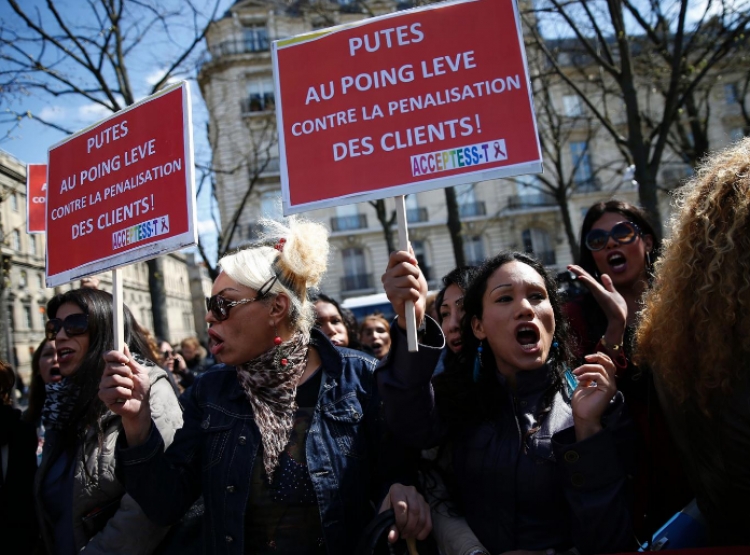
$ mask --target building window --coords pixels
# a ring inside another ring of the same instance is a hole
[[[35,256],[37,255],[37,239],[35,235],[29,235],[29,245],[30,253]]]
[[[341,249],[344,275],[342,279],[341,288],[344,291],[366,290],[372,288],[372,281],[371,276],[367,273],[367,269],[364,250],[358,247],[351,247],[349,248]]]
[[[533,254],[543,265],[547,266],[556,264],[556,259],[555,252],[550,240],[549,234],[544,230],[535,228],[527,229],[522,232],[522,238],[524,246],[524,251]]]
[[[20,251],[21,247],[21,239],[20,232],[17,230],[13,230],[11,236],[11,248],[16,251]]]
[[[45,288],[44,279],[42,274],[37,274],[37,284],[39,289]]]
[[[246,100],[243,104],[243,113],[271,111],[275,110],[274,89],[274,85],[272,77],[268,77],[256,78],[248,83],[247,90],[248,95]]]
[[[14,212],[18,212],[19,210],[18,196],[16,192],[11,193],[11,205],[12,209]]]
[[[10,333],[14,333],[16,329],[16,320],[14,310],[14,306],[11,302],[6,308],[10,324]]]
[[[726,104],[735,104],[739,102],[739,98],[738,89],[737,83],[729,83],[724,85],[724,90],[725,100]]]
[[[264,25],[247,26],[243,30],[243,34],[245,50],[249,52],[255,52],[266,51],[269,49],[268,34],[267,27]]]
[[[26,304],[22,305],[23,317],[23,322],[25,326],[25,329],[31,330],[34,329],[33,322],[31,306]]]
[[[563,100],[564,112],[565,116],[570,117],[579,117],[584,115],[584,108],[583,103],[581,99],[576,93],[572,95],[567,95],[563,96]]]
[[[190,312],[183,312],[183,325],[185,330],[188,331],[192,331],[193,326],[192,315]]]
[[[20,277],[19,282],[19,287],[24,288],[28,287],[28,276],[27,271],[23,270],[19,273]]]
[[[468,265],[479,265],[485,260],[485,251],[483,237],[478,235],[476,236],[464,236],[463,241],[464,254],[465,260]]]
[[[579,191],[595,190],[591,162],[587,141],[575,141],[570,143],[571,156],[574,170],[574,180],[576,187]]]

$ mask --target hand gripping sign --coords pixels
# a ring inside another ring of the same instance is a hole
[[[408,242],[403,195],[465,183],[542,171],[542,161],[518,13],[514,0],[458,0],[370,19],[278,41],[273,44],[283,209],[286,214],[396,196],[400,249],[407,250]],[[409,350],[416,350],[416,330],[413,308],[406,310]]]
[[[383,16],[275,42],[273,46],[284,214],[406,194],[464,183],[541,171],[541,156],[518,15],[513,0],[461,0]]]

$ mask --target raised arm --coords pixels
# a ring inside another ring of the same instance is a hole
[[[413,254],[401,251],[391,254],[388,267],[382,279],[385,290],[397,314],[396,325],[391,327],[392,346],[388,355],[375,371],[379,390],[384,402],[387,425],[399,440],[413,447],[422,448],[436,444],[441,436],[441,428],[435,406],[433,392],[430,381],[445,343],[440,327],[424,314],[427,285]],[[409,300],[414,302],[418,326],[425,326],[420,335],[419,352],[409,353],[404,330],[405,303]]]

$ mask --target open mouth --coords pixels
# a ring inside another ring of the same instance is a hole
[[[627,261],[625,257],[620,252],[615,252],[608,257],[607,261],[611,268],[615,271],[621,271],[625,268]]]
[[[540,339],[538,329],[534,326],[521,325],[516,330],[516,339],[519,344],[525,350],[530,350],[536,347]]]
[[[223,347],[224,342],[222,338],[217,334],[210,329],[208,333],[209,337],[209,349],[212,354],[215,355],[220,352]]]
[[[72,358],[75,353],[74,349],[66,348],[62,348],[57,351],[58,361],[61,365],[67,362]],[[59,373],[59,368],[58,371]]]
[[[453,339],[448,342],[449,347],[454,353],[458,353],[462,348],[462,340],[459,338],[455,339]]]
[[[59,367],[55,366],[50,369],[50,380],[53,381],[59,381],[62,379],[62,375]]]

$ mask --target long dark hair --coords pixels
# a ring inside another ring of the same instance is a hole
[[[41,418],[42,410],[46,396],[45,385],[41,375],[40,365],[41,363],[41,355],[48,341],[45,337],[40,343],[33,354],[31,362],[31,377],[29,391],[28,407],[24,414],[23,419],[37,426]]]
[[[87,288],[81,288],[68,291],[53,297],[47,304],[47,313],[50,318],[55,318],[60,307],[67,303],[76,304],[88,317],[89,348],[79,367],[72,376],[72,382],[81,389],[70,417],[66,423],[63,432],[68,448],[78,432],[97,423],[99,418],[107,411],[106,407],[98,398],[99,385],[105,365],[103,358],[104,352],[114,349],[113,302],[112,295],[104,291]],[[137,331],[136,322],[130,310],[123,305],[124,319],[124,339],[131,352],[145,358],[149,353],[148,345]]]
[[[511,251],[503,251],[478,267],[464,296],[464,315],[461,326],[462,340],[462,350],[446,366],[446,370],[435,378],[434,383],[437,404],[443,420],[457,427],[474,424],[490,419],[499,412],[499,395],[501,387],[496,377],[497,370],[494,356],[488,347],[484,348],[482,355],[482,367],[477,383],[473,378],[473,369],[480,341],[475,337],[472,328],[472,319],[476,317],[481,319],[483,314],[483,299],[489,278],[503,265],[515,261],[523,263],[534,269],[542,277],[554,313],[555,327],[553,346],[547,363],[550,369],[550,385],[537,417],[538,426],[532,432],[537,430],[545,414],[549,412],[554,394],[562,389],[564,372],[573,359],[570,343],[567,321],[563,315],[555,281],[540,262],[528,254]]]
[[[442,324],[442,317],[440,314],[440,307],[443,303],[444,297],[448,288],[452,285],[455,285],[463,291],[466,291],[476,270],[476,266],[459,266],[451,271],[442,278],[442,287],[436,297],[435,302],[436,312],[438,316],[438,322]]]
[[[586,245],[585,238],[593,227],[594,223],[606,213],[614,213],[621,214],[626,220],[636,224],[640,228],[642,235],[651,235],[653,242],[653,246],[650,256],[651,263],[646,263],[646,271],[649,281],[652,277],[652,266],[661,249],[661,242],[652,225],[648,213],[645,209],[622,200],[612,199],[611,200],[598,202],[590,207],[585,216],[583,221],[579,240],[580,266],[590,274],[599,280],[599,272],[591,252]]]

